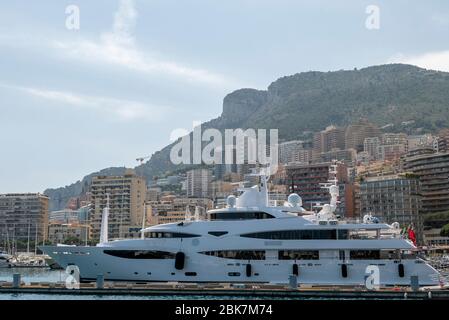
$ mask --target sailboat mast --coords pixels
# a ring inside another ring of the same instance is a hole
[[[28,227],[27,240],[27,253],[31,252],[30,251],[30,232],[31,224],[31,220],[29,219]]]
[[[38,228],[37,223],[36,221],[35,228],[35,244],[34,249],[35,255],[37,254],[37,250],[38,236]]]

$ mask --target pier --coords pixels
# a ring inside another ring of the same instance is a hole
[[[148,296],[183,296],[196,295],[216,297],[236,297],[278,299],[389,299],[402,300],[406,299],[433,300],[449,299],[449,289],[421,288],[417,290],[413,290],[409,287],[387,288],[371,291],[361,287],[305,287],[291,288],[287,286],[263,284],[258,285],[252,284],[232,284],[226,283],[208,284],[186,283],[124,283],[110,282],[84,283],[80,284],[78,289],[68,289],[65,283],[61,282],[56,283],[34,282],[27,284],[18,282],[19,278],[15,278],[13,282],[0,282],[0,294],[12,294],[81,295],[96,295],[107,296],[119,295]]]

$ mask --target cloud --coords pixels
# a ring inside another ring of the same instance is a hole
[[[448,26],[449,24],[449,14],[441,13],[437,13],[431,16],[431,20],[435,23],[439,25],[446,26]]]
[[[402,63],[415,65],[424,68],[429,69],[449,72],[449,50],[444,51],[438,51],[425,53],[418,55],[406,55],[399,53],[390,58],[388,62],[391,63]]]
[[[29,87],[25,87],[5,85],[0,85],[1,87],[18,90],[35,97],[61,103],[65,105],[97,112],[104,116],[108,116],[123,121],[130,121],[141,120],[153,122],[159,121],[173,113],[175,108],[168,106],[161,106],[149,105],[141,102],[126,100],[95,96],[76,94],[69,92],[44,89]]]
[[[231,81],[224,76],[219,74],[213,73],[205,69],[188,67],[173,61],[163,60],[145,52],[138,48],[133,33],[138,15],[133,0],[121,0],[118,10],[114,15],[114,19],[111,32],[102,33],[97,41],[94,41],[81,38],[75,41],[56,41],[52,42],[53,48],[60,50],[67,56],[73,59],[81,59],[88,62],[95,63],[106,63],[116,65],[140,72],[151,74],[167,75],[179,78],[185,81],[191,81],[218,87],[222,87],[227,88],[231,86]]]

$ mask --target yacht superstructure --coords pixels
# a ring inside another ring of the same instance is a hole
[[[70,265],[78,265],[82,281],[94,281],[101,273],[105,280],[149,282],[223,282],[288,283],[290,275],[296,275],[299,284],[320,285],[361,285],[365,283],[368,266],[377,266],[379,273],[381,286],[410,285],[411,276],[417,276],[421,285],[438,285],[441,281],[438,271],[416,256],[416,247],[412,242],[401,237],[398,224],[385,224],[368,215],[359,223],[339,220],[334,214],[338,197],[338,187],[334,184],[327,185],[332,199],[317,213],[306,211],[298,194],[291,194],[284,206],[268,206],[267,177],[260,175],[258,184],[250,188],[243,188],[240,197],[229,196],[226,208],[208,211],[209,220],[202,221],[194,220],[158,225],[142,229],[144,238],[108,241],[106,230],[102,230],[102,242],[95,247],[81,246],[45,246],[41,249],[64,268]],[[103,221],[108,221],[106,208]]]

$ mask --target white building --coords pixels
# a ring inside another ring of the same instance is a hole
[[[49,213],[49,223],[63,223],[67,224],[74,223],[79,223],[80,221],[79,212],[78,210],[64,209],[63,210],[53,211]]]
[[[430,134],[427,134],[423,135],[416,135],[410,136],[408,137],[407,146],[407,151],[411,151],[424,147],[431,147],[435,149],[435,151],[438,151],[438,139]]]
[[[366,152],[369,156],[370,160],[378,160],[379,158],[379,153],[380,139],[377,137],[368,137],[370,138],[365,138],[364,143],[364,152]]]

